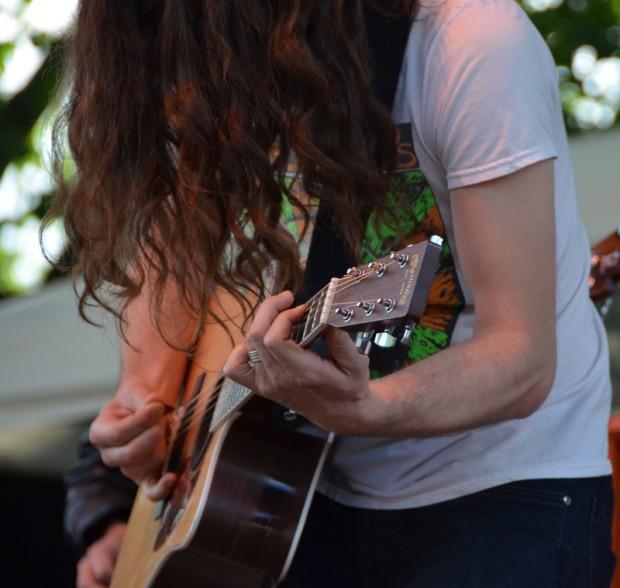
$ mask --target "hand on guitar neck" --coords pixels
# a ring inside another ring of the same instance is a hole
[[[359,352],[349,335],[340,329],[330,328],[321,335],[329,352],[329,359],[322,358],[315,353],[303,349],[291,339],[292,329],[302,318],[306,309],[305,305],[289,308],[293,301],[291,292],[283,292],[264,301],[258,309],[254,320],[247,334],[246,342],[236,347],[224,367],[224,374],[262,396],[292,409],[326,430],[342,434],[367,434],[372,422],[378,420],[380,403],[369,387],[368,357]],[[248,365],[248,353],[252,351],[257,352],[261,361]]]

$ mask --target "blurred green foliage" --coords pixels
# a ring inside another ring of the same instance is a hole
[[[580,100],[584,98],[582,79],[576,79],[570,68],[576,50],[585,45],[593,46],[599,58],[620,57],[620,0],[567,0],[556,7],[536,12],[533,7],[543,8],[557,3],[561,0],[547,0],[550,4],[544,4],[544,0],[523,0],[534,22],[549,45],[558,65],[562,66],[560,80],[563,90],[562,94],[569,132],[581,132],[575,113]],[[27,161],[42,166],[38,147],[33,141],[33,129],[46,110],[58,81],[58,68],[53,66],[50,55],[54,55],[56,40],[44,34],[39,33],[31,35],[31,41],[49,55],[24,88],[15,95],[0,99],[0,127],[2,134],[0,145],[0,179],[10,165],[20,169]],[[14,235],[16,231],[6,231],[8,226],[13,229],[23,226],[26,215],[36,215],[39,219],[45,212],[51,194],[41,193],[18,218],[0,215],[0,297],[22,293],[33,285],[21,283],[16,277],[14,270],[21,254],[7,240],[7,235]],[[0,78],[15,48],[13,42],[0,42]],[[2,193],[4,183],[0,183],[0,212],[3,198],[8,200],[8,193]],[[23,12],[19,8],[12,13],[19,14]],[[22,0],[22,5],[26,5],[28,0]]]

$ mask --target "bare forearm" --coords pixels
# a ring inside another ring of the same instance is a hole
[[[525,334],[516,329],[507,331],[490,331],[448,349],[435,356],[390,375],[370,382],[371,390],[378,400],[377,407],[381,414],[376,420],[377,428],[371,431],[373,435],[419,437],[447,434],[510,419],[527,417],[540,405],[550,390],[555,372],[555,339],[549,336],[546,346],[533,345]]]
[[[187,353],[183,350],[191,344],[194,332],[195,322],[189,314],[185,312],[180,302],[174,285],[169,285],[161,308],[157,309],[158,317],[152,316],[149,307],[149,291],[146,286],[138,297],[131,303],[127,313],[126,341],[122,341],[122,370],[119,385],[119,392],[138,387],[143,391],[153,392],[169,404],[174,402],[187,365]],[[156,318],[160,322],[159,326],[164,331],[165,339],[159,331],[155,322]]]

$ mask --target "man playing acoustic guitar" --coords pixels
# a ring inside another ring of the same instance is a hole
[[[192,347],[209,317],[207,304],[217,287],[250,300],[251,290],[262,300],[223,370],[227,376],[337,435],[291,569],[282,587],[473,587],[608,586],[613,570],[609,527],[611,495],[606,439],[610,394],[606,338],[602,324],[588,297],[588,243],[579,215],[553,61],[544,43],[520,8],[510,0],[445,0],[414,8],[411,3],[309,0],[133,1],[90,0],[82,2],[72,41],[68,130],[78,172],[72,185],[62,186],[55,210],[62,210],[78,268],[85,278],[81,306],[93,299],[118,316],[125,336],[122,377],[115,395],[94,421],[90,434],[105,463],[138,482],[154,501],[169,495],[176,481],[174,473],[160,476],[171,418],[166,407],[174,402]],[[331,240],[353,258],[367,262],[399,243],[417,242],[434,233],[444,237],[441,262],[426,308],[397,370],[374,368],[345,333],[331,328],[323,335],[328,357],[300,347],[289,337],[306,308],[293,302],[309,252],[318,240]],[[402,59],[388,62],[401,71],[396,90],[383,104],[373,93],[369,39],[382,48],[415,13]],[[316,201],[329,216],[329,231],[316,229]],[[385,106],[394,97],[391,119]]]

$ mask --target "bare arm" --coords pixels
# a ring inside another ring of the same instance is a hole
[[[318,424],[337,433],[388,436],[425,436],[442,434],[529,415],[543,402],[551,387],[555,372],[555,251],[553,162],[545,161],[496,180],[454,191],[451,197],[459,258],[475,299],[475,331],[472,339],[443,351],[432,357],[388,376],[368,382],[367,359],[357,353],[348,336],[336,331],[329,333],[326,340],[334,362],[323,360],[287,340],[291,326],[301,316],[299,308],[280,312],[292,302],[289,296],[282,295],[266,301],[261,307],[250,330],[246,345],[236,349],[225,368],[228,374],[259,393],[297,410]],[[247,348],[258,349],[264,360],[251,371],[247,368]]]
[[[475,322],[473,338],[409,368],[371,383],[371,387],[390,410],[384,413],[383,430],[397,435],[409,432],[425,436],[475,427],[508,419],[528,416],[544,401],[551,387],[555,373],[555,241],[553,195],[553,163],[547,160],[504,178],[455,191],[451,195],[458,253],[475,301]]]
[[[166,406],[174,404],[180,389],[188,361],[187,354],[172,347],[162,338],[150,316],[149,307],[150,292],[148,284],[128,308],[126,333],[128,341],[122,343],[122,371],[118,387],[112,400],[105,405],[91,426],[90,433],[91,442],[100,449],[103,462],[110,467],[119,467],[126,476],[141,484],[150,498],[158,499],[167,493],[176,480],[171,473],[160,479],[160,473],[166,450],[166,441],[169,421],[166,415]],[[180,348],[187,347],[191,342],[195,322],[179,301],[175,285],[171,283],[167,288],[162,307],[159,311],[164,333]]]
[[[176,400],[188,360],[186,353],[173,348],[161,336],[151,318],[149,311],[149,300],[150,290],[148,281],[141,293],[128,308],[126,332],[127,341],[121,342],[122,368],[116,397],[133,396],[134,391],[139,390],[141,396],[151,395],[171,406]],[[178,297],[174,284],[170,283],[167,288],[163,308],[159,309],[163,329],[166,336],[177,347],[186,349],[191,343],[195,321],[184,309]]]

